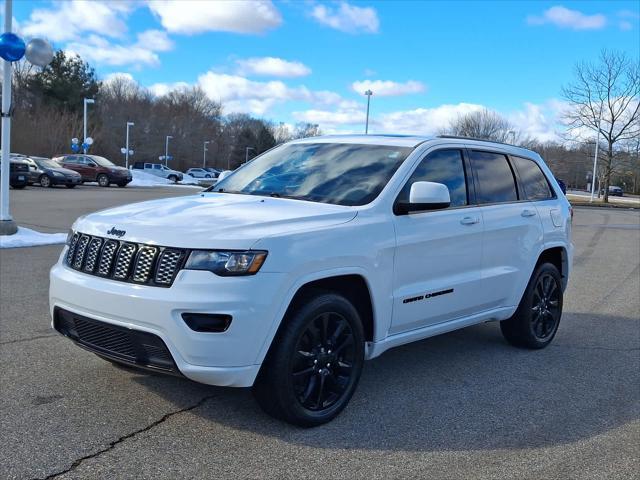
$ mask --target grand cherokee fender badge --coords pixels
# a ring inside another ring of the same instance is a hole
[[[111,229],[106,232],[109,235],[113,235],[119,238],[123,237],[126,233],[126,231],[124,230],[119,230],[114,227],[111,228]]]
[[[410,303],[435,297],[448,294],[453,292],[455,290],[453,289],[448,289],[439,291],[436,292],[428,293],[414,297],[407,298],[403,300],[404,305],[405,304]]]

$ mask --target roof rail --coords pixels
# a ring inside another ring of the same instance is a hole
[[[511,146],[519,148],[524,148],[510,143],[509,143],[492,140],[473,137],[466,136],[452,135],[448,135],[437,135],[437,138],[451,139],[455,139],[470,140],[483,142],[499,144],[504,145]]]

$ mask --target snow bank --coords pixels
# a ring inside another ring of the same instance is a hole
[[[6,235],[0,236],[0,248],[7,248],[26,247],[56,244],[64,244],[67,237],[67,233],[43,233],[23,227],[18,227],[18,232],[13,235]]]
[[[133,180],[127,185],[133,187],[190,187],[205,188],[198,184],[198,180],[191,176],[185,174],[182,181],[178,184],[175,183],[167,179],[136,169],[131,169]]]

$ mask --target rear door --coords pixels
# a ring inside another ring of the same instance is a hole
[[[516,305],[531,273],[531,265],[535,263],[537,255],[544,239],[541,221],[536,206],[526,199],[524,192],[518,191],[515,171],[507,156],[503,152],[472,149],[469,153],[470,163],[474,173],[476,196],[484,221],[484,244],[482,260],[482,292],[484,299],[483,310]]]
[[[393,218],[396,232],[396,245],[393,286],[393,313],[390,334],[397,333],[451,320],[475,312],[483,299],[479,293],[481,277],[481,261],[483,226],[481,210],[473,205],[472,183],[468,182],[468,167],[461,148],[447,148],[430,152],[421,161],[398,195],[398,201],[408,200],[411,185],[417,181],[431,181],[445,184],[450,190],[451,206],[446,209],[402,214],[395,214]]]

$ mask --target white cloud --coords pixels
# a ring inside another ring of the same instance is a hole
[[[633,25],[631,22],[624,20],[623,20],[619,22],[619,28],[624,31],[628,31],[633,29]]]
[[[29,18],[22,26],[22,32],[26,37],[37,36],[44,37],[52,41],[66,41],[75,39],[85,32],[92,32],[111,37],[122,37],[127,30],[125,18],[132,8],[131,4],[127,2],[113,2],[72,0],[74,1],[54,3],[53,8],[37,8],[32,11]]]
[[[155,0],[148,3],[149,9],[160,18],[162,26],[169,32],[190,35],[210,31],[222,31],[246,34],[259,34],[279,26],[282,22],[282,18],[279,12],[270,0],[257,0],[247,1],[243,0],[227,1],[176,0]]]
[[[173,90],[177,90],[190,87],[189,83],[183,82],[177,82],[173,83],[157,83],[152,85],[148,88],[154,96],[162,96],[168,93]]]
[[[576,10],[572,10],[562,6],[553,6],[543,12],[541,16],[532,15],[527,18],[527,22],[531,25],[535,25],[552,24],[561,28],[567,28],[575,30],[583,30],[600,29],[606,26],[607,20],[604,14],[598,14],[588,15]]]
[[[459,103],[457,104],[446,104],[431,108],[418,108],[410,110],[396,111],[378,114],[374,111],[370,117],[370,132],[427,135],[437,135],[458,117],[488,108],[482,104]],[[523,134],[542,141],[560,140],[557,131],[562,111],[567,107],[563,101],[553,99],[541,104],[525,103],[523,109],[501,113]],[[364,104],[354,103],[348,105],[340,105],[336,110],[321,110],[315,109],[293,112],[294,120],[318,124],[322,131],[334,133],[350,133],[364,128],[366,114]]]
[[[106,39],[97,35],[90,35],[81,41],[76,41],[68,43],[65,50],[70,54],[77,54],[87,61],[110,66],[116,66],[131,65],[135,67],[150,66],[156,66],[160,63],[158,55],[154,51],[141,47],[137,44],[131,45],[119,45],[113,44]]]
[[[114,73],[107,74],[104,78],[103,82],[105,83],[109,83],[115,80],[124,80],[132,82],[135,82],[133,75],[127,72],[112,72]]]
[[[250,75],[280,77],[288,78],[305,76],[311,74],[311,69],[302,63],[295,61],[288,61],[280,58],[272,57],[253,57],[255,58],[240,59],[235,62],[238,64],[238,74],[243,75]]]
[[[377,11],[371,7],[358,7],[343,1],[335,8],[324,5],[315,5],[311,12],[311,16],[321,24],[341,31],[354,34],[359,33],[377,33],[379,29],[379,21]]]
[[[173,43],[165,31],[152,29],[141,32],[137,36],[138,39],[137,46],[153,51],[159,52],[168,51],[174,47]]]
[[[357,81],[352,83],[351,87],[353,91],[362,95],[367,90],[371,90],[374,96],[395,96],[425,92],[425,86],[421,82],[410,80],[403,83],[390,81],[374,80],[365,80],[363,81]]]

